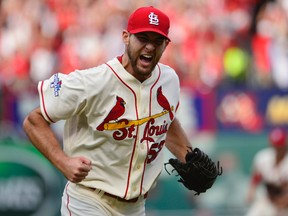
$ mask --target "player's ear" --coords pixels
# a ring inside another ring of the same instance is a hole
[[[130,34],[127,30],[123,30],[122,35],[122,39],[125,45],[128,45],[129,41],[129,38]]]
[[[169,40],[165,40],[163,45],[162,48],[162,52],[164,52],[169,44]]]
[[[164,44],[165,42],[165,50],[167,46],[168,46],[170,42],[167,38],[167,40],[165,40]]]

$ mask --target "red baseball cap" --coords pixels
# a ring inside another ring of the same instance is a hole
[[[127,29],[131,34],[134,34],[142,32],[154,32],[162,35],[165,37],[170,41],[169,37],[168,36],[170,25],[170,21],[167,15],[152,6],[148,6],[150,7],[143,7],[139,8],[131,14],[128,20],[128,24]]]
[[[270,144],[277,147],[284,146],[286,145],[286,135],[287,137],[285,130],[281,128],[276,128],[274,129],[270,132],[269,137]]]

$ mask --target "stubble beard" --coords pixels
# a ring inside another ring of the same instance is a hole
[[[154,69],[156,65],[156,64],[151,66],[149,70],[141,70],[137,65],[137,58],[133,57],[133,54],[131,53],[130,46],[127,47],[127,52],[128,56],[132,69],[134,73],[134,76],[139,76],[135,78],[138,78],[140,77],[144,79],[148,78]]]

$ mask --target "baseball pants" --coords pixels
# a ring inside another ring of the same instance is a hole
[[[145,216],[145,198],[141,197],[135,202],[126,202],[118,199],[114,197],[108,195],[103,191],[97,189],[93,189],[69,182],[68,182],[64,190],[62,198],[61,211],[61,216],[137,216]]]

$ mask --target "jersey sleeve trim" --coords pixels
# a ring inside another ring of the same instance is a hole
[[[46,109],[44,96],[43,89],[44,81],[40,81],[38,84],[38,89],[40,100],[40,106],[41,112],[46,121],[51,122],[49,123],[54,123],[56,122],[52,120],[49,116]]]

